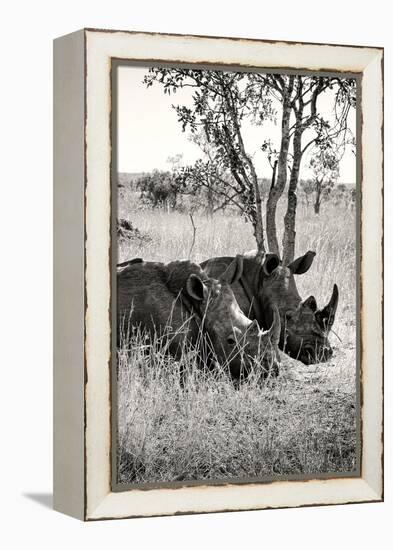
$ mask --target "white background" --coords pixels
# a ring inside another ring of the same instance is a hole
[[[391,247],[392,172],[392,39],[391,16],[387,1],[359,2],[355,0],[320,2],[302,0],[274,2],[244,0],[217,2],[212,0],[144,2],[110,0],[107,4],[92,0],[36,2],[8,2],[2,4],[0,101],[1,177],[0,214],[1,232],[1,299],[0,303],[1,341],[0,413],[1,425],[0,545],[4,548],[110,548],[121,547],[144,548],[299,548],[303,549],[388,548],[392,543],[392,415],[391,396],[392,368],[391,337],[392,331],[391,252],[386,249],[386,500],[384,504],[361,505],[134,520],[82,523],[54,512],[50,508],[52,481],[52,412],[51,408],[52,372],[51,322],[52,314],[52,235],[52,38],[85,27],[107,28],[353,44],[385,46],[386,124],[385,160],[386,240]]]

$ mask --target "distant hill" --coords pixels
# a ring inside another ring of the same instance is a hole
[[[121,187],[129,186],[130,187],[134,187],[135,182],[144,175],[145,175],[149,172],[138,172],[134,173],[122,172],[118,172],[118,186]],[[267,178],[258,178],[259,183],[262,191],[263,196],[267,195],[269,191],[271,183],[271,180]],[[341,185],[348,189],[356,188],[356,183],[348,183],[340,183],[335,186],[339,189]],[[301,182],[299,182],[299,187],[301,186]]]

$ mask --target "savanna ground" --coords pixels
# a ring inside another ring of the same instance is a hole
[[[118,483],[133,483],[208,480],[228,480],[232,478],[330,474],[352,472],[357,468],[356,443],[356,286],[355,210],[325,203],[318,217],[309,206],[299,205],[297,219],[297,255],[313,249],[317,254],[309,272],[296,278],[299,292],[303,299],[313,293],[319,306],[325,305],[330,297],[334,281],[338,285],[340,296],[336,319],[330,338],[335,353],[328,363],[306,366],[282,354],[282,369],[278,378],[261,383],[252,377],[236,388],[225,373],[208,373],[200,371],[191,356],[184,358],[182,366],[157,349],[147,350],[141,337],[136,336],[127,353],[120,349],[118,355]],[[141,238],[120,241],[118,262],[140,256],[147,261],[169,261],[188,258],[193,236],[189,214],[162,210],[138,210],[131,196],[119,201],[119,216],[128,220],[140,231]],[[255,248],[251,226],[233,212],[212,217],[195,214],[196,236],[190,259],[199,262],[209,257],[242,253]],[[179,371],[185,368],[187,376],[181,385]],[[283,220],[281,204],[277,220]]]

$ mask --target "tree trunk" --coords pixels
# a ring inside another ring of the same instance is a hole
[[[321,186],[318,181],[317,183],[316,196],[315,198],[314,209],[315,214],[319,214],[320,213],[321,195]]]
[[[291,171],[288,192],[287,210],[284,219],[283,253],[283,264],[287,265],[294,260],[295,248],[296,227],[297,191],[302,154],[301,146],[302,130],[297,128],[294,135],[293,147],[294,159]]]
[[[254,234],[257,245],[257,259],[262,259],[266,252],[264,240],[263,222],[262,213],[262,200],[259,186],[256,172],[253,165],[251,159],[249,163],[252,178],[252,182],[254,190],[255,202],[255,211]]]
[[[257,258],[262,259],[266,252],[264,238],[262,211],[262,200],[257,176],[253,162],[249,155],[246,152],[239,122],[235,111],[230,93],[225,89],[225,96],[228,109],[228,114],[230,114],[237,138],[241,161],[239,171],[237,166],[231,166],[231,172],[237,180],[242,179],[244,190],[253,191],[254,199],[254,209],[251,208],[252,216],[251,215],[254,230],[254,234],[257,245]],[[229,148],[230,154],[233,153],[233,144],[229,143]]]
[[[266,205],[266,232],[269,252],[280,255],[277,233],[276,220],[276,214],[277,204],[285,188],[287,180],[287,163],[290,140],[289,129],[291,106],[289,100],[285,99],[283,103],[283,108],[281,130],[282,128],[280,150],[277,167],[277,176],[275,184],[270,189],[268,199]]]
[[[214,209],[214,201],[213,192],[211,186],[214,184],[210,181],[208,182],[207,197],[207,204],[208,202],[207,209],[207,213],[209,217],[213,217]]]
[[[272,176],[271,183],[269,191],[273,188],[275,187],[276,180],[276,176],[277,168],[278,161],[276,160],[274,163],[272,172]]]
[[[225,103],[227,110],[226,114],[231,120],[233,131],[237,139],[235,139],[236,147],[233,142],[233,137],[227,125],[223,126],[226,139],[224,145],[226,148],[230,162],[231,173],[239,184],[243,192],[242,197],[242,201],[245,207],[243,211],[252,222],[257,246],[257,258],[262,258],[266,252],[264,240],[263,222],[262,215],[262,201],[257,176],[253,162],[251,158],[247,153],[245,148],[237,111],[230,87],[224,85],[223,90]]]

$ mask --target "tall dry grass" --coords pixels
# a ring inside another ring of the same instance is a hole
[[[310,272],[296,278],[299,291],[303,299],[312,293],[321,307],[329,298],[334,282],[341,292],[334,330],[329,337],[335,352],[329,363],[307,366],[282,355],[283,363],[280,376],[262,383],[255,378],[245,381],[237,390],[226,373],[206,373],[200,370],[194,360],[187,355],[182,366],[155,347],[149,349],[140,334],[134,336],[127,352],[120,349],[118,359],[118,482],[134,483],[225,479],[303,474],[310,476],[324,473],[351,472],[356,468],[356,288],[355,212],[325,204],[319,216],[302,205],[298,209],[297,228],[297,254],[313,249],[317,254]],[[176,212],[132,210],[132,201],[121,201],[119,215],[128,219],[141,231],[151,237],[151,242],[140,244],[136,241],[120,242],[119,261],[138,256],[150,261],[168,261],[188,257],[193,235],[188,215]],[[251,226],[235,215],[220,215],[210,218],[195,214],[194,219],[197,230],[192,260],[199,262],[209,257],[242,253],[255,247]],[[180,369],[188,373],[183,384],[179,375]],[[281,204],[279,216],[284,212]]]

